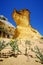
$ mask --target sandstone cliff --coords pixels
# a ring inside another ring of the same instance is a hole
[[[41,37],[40,33],[38,31],[31,27],[30,22],[30,11],[26,9],[18,11],[17,12],[15,8],[12,15],[12,16],[14,20],[15,21],[17,26],[15,30],[15,32],[16,32],[14,37],[20,39],[37,39]]]
[[[15,28],[8,20],[8,19],[1,15],[0,16],[0,37],[4,37],[5,38],[6,37],[11,38],[11,35],[13,37],[15,29]]]

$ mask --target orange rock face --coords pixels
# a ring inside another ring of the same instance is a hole
[[[26,9],[18,11],[14,10],[12,16],[17,25],[25,26],[29,26],[28,25],[30,22],[30,12],[27,10]]]
[[[18,11],[17,12],[15,8],[12,14],[12,16],[14,20],[15,21],[17,26],[15,30],[15,36],[13,37],[20,39],[30,39],[33,38],[31,39],[36,38],[40,38],[41,36],[38,31],[32,28],[30,24],[30,11],[26,9]]]

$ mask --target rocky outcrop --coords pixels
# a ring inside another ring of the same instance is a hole
[[[26,9],[18,11],[17,12],[15,8],[12,14],[12,16],[14,20],[15,21],[17,26],[15,30],[16,31],[17,31],[14,37],[18,39],[37,39],[41,37],[40,33],[38,31],[31,27],[30,22],[30,11]]]
[[[1,15],[0,16],[0,37],[2,37],[7,38],[5,37],[10,38],[12,38],[14,34],[15,28],[9,21],[8,23],[8,19]]]

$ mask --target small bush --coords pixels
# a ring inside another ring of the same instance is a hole
[[[27,46],[30,51],[30,46],[31,44],[29,40],[26,40],[25,43],[26,48],[25,51],[25,55],[28,55],[27,50],[28,52],[27,48]]]
[[[35,50],[31,49],[31,50],[36,53],[36,57],[39,59],[42,64],[43,64],[43,55],[38,47],[37,46],[33,49]]]
[[[6,47],[4,43],[6,43],[4,41],[0,41],[0,51],[4,49]]]
[[[12,42],[12,40],[6,45],[10,45],[12,48],[12,50],[15,54],[16,50],[18,54],[19,50],[17,43],[17,40],[13,40]]]

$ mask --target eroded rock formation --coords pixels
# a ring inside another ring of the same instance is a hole
[[[41,36],[38,31],[31,27],[30,22],[30,11],[26,9],[18,11],[17,12],[15,8],[12,14],[12,16],[14,20],[15,21],[17,26],[15,30],[15,32],[16,32],[14,37],[20,39],[34,39],[32,38],[37,39],[41,37]]]
[[[13,25],[9,22],[8,23],[8,19],[1,15],[0,16],[0,37],[5,38],[13,38],[14,33],[15,29]]]

